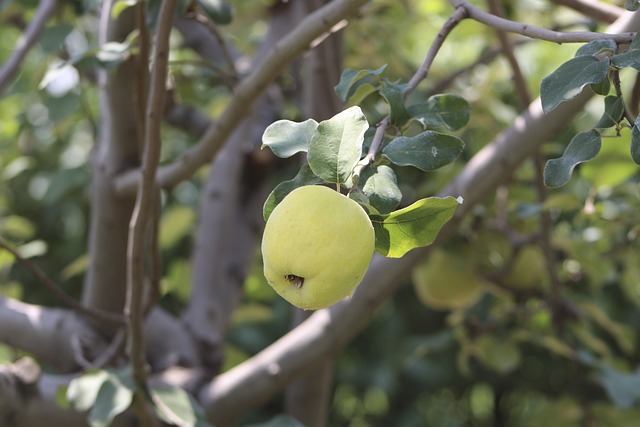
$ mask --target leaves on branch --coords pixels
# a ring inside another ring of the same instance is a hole
[[[562,157],[548,161],[544,169],[544,184],[550,187],[558,187],[564,185],[570,180],[574,168],[579,164],[593,159],[598,153],[601,147],[601,136],[594,130],[588,132],[580,133],[573,138],[567,147]]]
[[[387,216],[372,217],[376,238],[376,251],[382,255],[393,258],[400,258],[409,251],[416,248],[430,245],[435,239],[442,226],[451,219],[457,206],[462,203],[462,199],[450,197],[442,198],[433,197],[420,200],[405,208],[395,211]]]

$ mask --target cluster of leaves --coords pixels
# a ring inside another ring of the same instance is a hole
[[[469,105],[463,98],[452,95],[433,96],[423,103],[405,107],[404,96],[407,86],[382,78],[386,66],[375,70],[345,70],[335,91],[345,102],[356,103],[375,92],[384,98],[389,108],[389,121],[399,134],[384,140],[380,153],[376,153],[375,128],[371,127],[359,106],[353,106],[320,123],[312,119],[301,122],[282,120],[273,123],[264,132],[263,141],[277,156],[286,158],[300,152],[307,152],[307,161],[293,179],[281,183],[272,192],[265,203],[263,213],[266,221],[276,205],[294,189],[304,185],[331,184],[338,190],[345,189],[349,196],[363,206],[371,218],[376,233],[376,252],[389,257],[400,257],[411,249],[431,244],[442,226],[452,217],[456,207],[462,200],[451,197],[440,198],[434,197],[419,200],[409,206],[396,210],[403,198],[392,166],[412,166],[424,171],[432,171],[453,162],[463,151],[464,143],[458,137],[432,130],[432,128],[446,128],[452,131],[462,128],[469,119]],[[369,147],[369,152],[363,156],[363,146]]]
[[[604,97],[604,114],[591,130],[579,133],[573,138],[561,158],[549,160],[544,171],[545,184],[551,187],[558,187],[564,185],[570,180],[574,168],[579,164],[592,160],[601,150],[603,132],[607,129],[615,128],[615,136],[620,136],[623,128],[631,127],[630,156],[636,164],[640,164],[640,130],[637,117],[633,118],[627,109],[620,88],[620,70],[627,68],[640,70],[640,38],[636,36],[626,51],[618,53],[619,47],[615,41],[610,39],[593,41],[581,47],[572,59],[566,62],[542,81],[540,92],[543,110],[548,113],[562,102],[575,98],[588,84],[595,93]]]
[[[86,371],[82,376],[71,381],[68,387],[60,388],[58,394],[58,403],[65,408],[70,407],[79,412],[89,411],[87,421],[91,427],[105,427],[111,424],[114,418],[125,411],[131,406],[134,395],[135,383],[129,368],[117,370],[94,369]],[[155,386],[150,388],[146,394],[153,410],[159,419],[171,425],[182,427],[206,427],[210,425],[203,419],[203,413],[197,402],[186,392],[181,388],[170,386]]]

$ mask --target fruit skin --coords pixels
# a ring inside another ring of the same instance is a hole
[[[351,295],[366,273],[374,251],[375,239],[373,226],[365,211],[354,201],[343,195],[324,186],[311,185],[298,188],[287,195],[273,210],[266,223],[262,243],[262,253],[265,277],[274,290],[293,305],[306,310],[315,310],[329,306]]]
[[[466,252],[448,252],[442,249],[435,249],[430,255],[426,262],[416,267],[412,272],[413,283],[418,299],[426,306],[435,310],[448,310],[469,307],[486,291],[486,284],[476,273],[472,257]]]

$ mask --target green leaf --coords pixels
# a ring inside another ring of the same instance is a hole
[[[150,392],[151,398],[154,404],[154,410],[160,419],[172,425],[180,427],[190,427],[195,425],[198,419],[197,413],[198,411],[193,401],[186,391],[178,387],[163,386],[151,388]]]
[[[640,1],[638,0],[626,0],[625,7],[628,11],[635,11],[639,9],[640,7]]]
[[[577,134],[571,141],[567,147],[562,157],[550,160],[546,163],[544,170],[544,184],[550,187],[559,187],[566,184],[570,180],[574,168],[579,164],[593,159],[598,153],[601,147],[601,138],[597,131],[591,131]]]
[[[380,213],[385,214],[389,213],[398,206],[402,198],[402,194],[397,184],[396,175],[391,167],[383,165],[364,168],[360,181],[364,183],[362,190],[367,197],[371,205]]]
[[[600,381],[612,402],[617,406],[621,408],[628,408],[635,404],[640,398],[640,367],[633,372],[625,373],[604,365],[599,372]]]
[[[599,129],[603,129],[612,127],[618,124],[622,120],[624,112],[624,104],[622,98],[617,96],[607,96],[604,101],[605,103],[605,110],[602,116],[594,128]]]
[[[107,380],[103,382],[87,419],[91,427],[107,427],[116,416],[128,409],[132,402],[134,387],[132,383],[132,379],[121,373],[108,372]]]
[[[295,189],[305,185],[325,184],[327,182],[315,175],[311,170],[308,164],[304,164],[301,168],[296,176],[291,180],[285,181],[276,186],[267,199],[263,207],[263,217],[265,221],[267,220],[273,210],[289,193]]]
[[[65,24],[57,24],[45,28],[38,40],[38,43],[45,53],[54,54],[62,48],[67,37],[74,29],[73,25]]]
[[[593,56],[579,56],[571,59],[563,64],[551,74],[542,80],[540,92],[541,96],[543,111],[548,112],[557,107],[560,103],[574,98],[580,93],[585,85],[599,83],[608,77],[609,65],[610,62],[608,58],[599,59]]]
[[[422,199],[403,209],[395,211],[388,215],[372,218],[376,239],[376,252],[391,258],[399,258],[412,249],[430,245],[435,239],[442,226],[451,219],[457,206],[463,201],[452,197],[440,198],[432,197],[426,199]]]
[[[336,94],[342,101],[346,102],[353,98],[357,90],[363,85],[367,85],[369,87],[366,92],[371,93],[370,87],[374,89],[379,84],[381,75],[383,75],[387,66],[386,64],[375,70],[363,69],[365,70],[346,69],[342,72],[340,80],[334,89]]]
[[[589,55],[594,56],[606,51],[607,52],[616,53],[617,45],[615,41],[610,39],[606,39],[604,40],[598,40],[592,41],[586,44],[579,48],[575,55],[576,57],[580,56]]]
[[[631,137],[630,152],[631,156],[633,160],[636,164],[640,165],[640,131],[639,124],[640,114],[636,119],[635,124],[632,129]]]
[[[605,78],[602,82],[594,84],[591,84],[590,87],[593,91],[595,93],[602,96],[605,96],[609,94],[611,87],[611,83],[609,78]]]
[[[317,131],[312,137],[308,152],[308,162],[311,169],[317,176],[331,183],[341,184],[346,182],[361,157],[364,134],[369,126],[366,118],[359,107],[355,106],[347,109],[327,120],[321,122],[317,127]]]
[[[424,103],[414,105],[409,107],[408,111],[411,117],[421,123],[425,128],[430,127],[444,127],[453,131],[460,129],[468,123],[470,116],[470,106],[466,99],[456,95],[436,95],[431,97]]]
[[[389,143],[381,152],[393,163],[400,166],[413,166],[425,171],[431,171],[439,168],[454,161],[462,152],[464,148],[464,142],[456,137],[432,131],[426,131],[413,137],[399,137]]]
[[[276,156],[283,158],[288,158],[299,152],[307,152],[311,140],[319,124],[314,119],[309,119],[303,122],[295,122],[287,120],[280,120],[273,123],[266,128],[263,134],[262,140],[263,144],[262,148],[268,146]]]
[[[611,64],[615,67],[620,69],[623,68],[628,68],[630,67],[640,71],[640,49],[632,49],[622,53],[615,55],[610,58]]]
[[[200,5],[207,16],[214,22],[218,24],[223,25],[231,23],[233,19],[233,9],[229,2],[224,0],[197,0]]]
[[[389,105],[390,110],[389,114],[389,118],[392,124],[397,127],[403,126],[409,118],[409,114],[404,104],[404,93],[408,85],[405,84],[393,83],[385,79],[384,78],[382,87],[380,89],[380,95],[386,100]]]
[[[104,370],[92,370],[86,372],[81,376],[71,381],[67,389],[67,401],[71,404],[72,408],[80,412],[86,411],[94,405],[100,389],[109,376],[108,372]]]

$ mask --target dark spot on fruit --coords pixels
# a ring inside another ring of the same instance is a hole
[[[304,282],[304,278],[291,274],[285,276],[285,279],[290,282],[294,284],[297,288],[301,288],[303,286]]]

